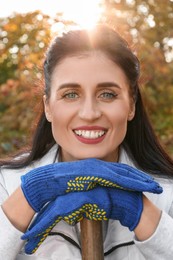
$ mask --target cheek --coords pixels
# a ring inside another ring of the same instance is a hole
[[[127,129],[127,118],[126,115],[123,119],[123,117],[118,117],[114,120],[113,125],[113,132],[115,136],[115,138],[123,137],[121,138],[125,137]]]
[[[120,105],[118,106],[112,107],[108,112],[110,120],[114,123],[113,124],[117,126],[117,128],[120,124],[120,126],[123,125],[127,124],[128,119],[129,115],[129,108],[128,106]]]
[[[55,140],[58,144],[62,139],[66,138],[66,133],[69,128],[72,116],[70,112],[71,111],[69,111],[63,107],[62,109],[61,106],[57,107],[57,106],[51,111],[53,111],[52,116],[51,127],[52,125],[52,132]]]
[[[66,124],[66,122],[67,120],[65,115],[59,111],[58,110],[56,111],[52,114],[52,120],[51,125],[52,123],[52,129],[55,133],[56,130],[57,132],[62,130]]]
[[[115,141],[115,139],[119,142],[117,143],[121,143],[125,137],[127,131],[128,115],[129,110],[125,107],[120,107],[116,109],[114,107],[114,111],[116,112],[110,114],[110,118],[112,125],[112,129],[113,129],[112,133],[113,133],[112,137]]]

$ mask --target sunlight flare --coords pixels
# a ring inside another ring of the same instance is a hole
[[[63,16],[64,19],[71,20],[81,27],[86,29],[90,29],[95,26],[95,25],[98,21],[101,15],[102,11],[102,9],[100,5],[100,0],[74,0],[68,2],[68,5],[64,5],[64,9]]]

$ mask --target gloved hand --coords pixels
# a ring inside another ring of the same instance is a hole
[[[50,232],[53,227],[61,220],[65,221],[71,225],[73,225],[80,221],[83,217],[87,218],[91,220],[105,220],[110,219],[119,220],[123,226],[127,226],[130,230],[134,230],[138,223],[143,209],[143,205],[142,192],[131,191],[127,191],[119,189],[101,187],[97,187],[94,189],[89,191],[77,192],[72,193],[57,197],[57,199],[51,202],[40,211],[35,220],[30,227],[29,231],[28,231],[22,236],[22,240],[23,239],[29,240],[25,246],[25,251],[27,254],[31,254],[35,252],[39,246],[45,239]]]
[[[26,174],[21,177],[21,187],[26,198],[31,207],[37,212],[48,202],[56,198],[56,197],[72,191],[82,191],[91,189],[98,185],[110,187],[114,187],[132,190],[141,191],[149,191],[155,193],[162,192],[162,188],[157,184],[159,183],[154,182],[152,177],[144,173],[125,164],[108,162],[96,159],[86,159],[73,162],[65,162],[52,164],[40,167],[32,170]]]

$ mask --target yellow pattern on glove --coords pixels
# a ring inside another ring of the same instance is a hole
[[[67,183],[67,187],[66,192],[79,191],[89,190],[94,188],[99,184],[101,186],[110,187],[122,189],[124,188],[108,180],[102,179],[104,178],[100,178],[93,176],[78,176],[73,180],[69,180]]]
[[[48,227],[45,231],[37,235],[37,237],[40,237],[40,240],[35,248],[33,249],[32,254],[34,253],[43,242],[49,234],[50,232],[53,228],[60,220],[64,220],[66,222],[70,225],[74,225],[80,221],[85,217],[90,220],[97,220],[101,221],[104,220],[108,220],[108,218],[106,216],[106,211],[103,209],[101,209],[95,204],[88,203],[90,204],[85,204],[80,208],[78,210],[74,211],[68,215],[63,217],[61,216],[58,217],[52,225]]]

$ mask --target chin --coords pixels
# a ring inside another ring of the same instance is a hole
[[[75,158],[78,160],[86,159],[90,158],[94,158],[106,161],[115,161],[115,155],[114,158],[109,157],[111,156],[106,156],[102,154],[95,153],[93,154],[94,153],[91,153],[87,154],[81,154]]]
[[[114,151],[110,151],[109,153],[105,151],[98,149],[100,150],[99,152],[97,148],[97,151],[88,151],[85,149],[78,151],[74,152],[76,153],[69,151],[67,153],[67,151],[63,153],[63,150],[62,153],[62,157],[63,161],[72,161],[85,159],[92,158],[100,159],[100,160],[113,162],[117,161],[117,153],[114,149]]]

